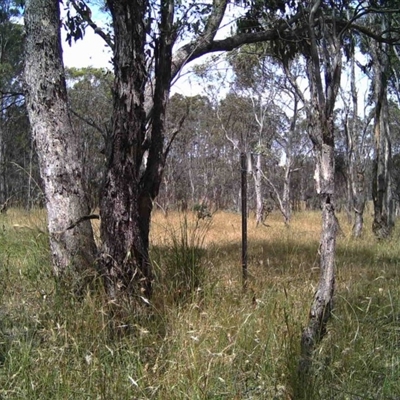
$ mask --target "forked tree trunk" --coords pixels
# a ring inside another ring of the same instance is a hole
[[[354,238],[359,238],[361,237],[364,223],[363,214],[365,206],[365,201],[362,201],[355,212],[354,225],[353,223],[352,233]]]
[[[291,186],[292,166],[293,162],[292,158],[293,142],[294,137],[296,133],[296,128],[298,116],[298,107],[299,97],[295,89],[294,93],[294,103],[293,116],[291,120],[289,134],[286,143],[286,147],[285,152],[286,156],[285,165],[285,169],[283,187],[283,191],[282,200],[284,212],[284,221],[286,226],[289,226],[291,218],[291,204],[290,200],[291,194]]]
[[[26,43],[25,76],[27,91],[27,109],[38,154],[41,177],[44,183],[51,249],[55,274],[60,277],[68,268],[81,273],[94,264],[95,244],[90,221],[85,220],[71,229],[67,229],[81,218],[88,215],[90,211],[82,182],[83,178],[82,165],[80,161],[81,143],[79,133],[73,131],[67,104],[67,96],[59,28],[60,20],[58,0],[27,0],[25,12]]]
[[[354,175],[352,186],[353,196],[354,218],[354,222],[352,230],[352,234],[354,238],[359,238],[362,234],[364,223],[364,213],[366,201],[365,186],[365,179],[364,166],[359,164],[363,161],[359,160],[358,171],[354,172],[355,176]]]

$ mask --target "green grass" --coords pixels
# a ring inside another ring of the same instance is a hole
[[[307,322],[308,311],[318,280],[318,245],[320,221],[318,213],[295,214],[291,228],[287,229],[278,215],[269,216],[269,227],[249,228],[249,290],[244,294],[242,290],[240,264],[240,219],[236,214],[216,213],[210,222],[174,215],[167,218],[155,214],[152,233],[152,255],[155,267],[154,295],[148,314],[138,314],[127,305],[121,305],[118,317],[109,318],[109,304],[100,283],[78,301],[63,287],[58,287],[52,277],[43,211],[26,214],[17,209],[0,218],[0,399],[191,399],[380,399],[390,400],[400,398],[400,232],[396,230],[392,239],[386,242],[379,242],[372,237],[368,220],[364,237],[356,241],[349,237],[350,228],[341,217],[342,228],[347,236],[338,239],[336,293],[334,314],[328,326],[328,333],[314,354],[314,373],[306,388],[298,380],[297,370],[301,330]]]

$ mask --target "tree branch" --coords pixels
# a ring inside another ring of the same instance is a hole
[[[272,182],[264,173],[262,170],[259,170],[260,173],[263,178],[267,183],[273,190],[274,194],[275,194],[279,209],[285,219],[287,217],[281,197],[278,190],[274,184]]]
[[[64,233],[68,230],[70,230],[74,228],[79,224],[85,221],[87,221],[93,219],[100,219],[100,216],[96,214],[92,214],[90,215],[86,215],[82,217],[81,217],[76,221],[63,230],[54,232],[54,234],[55,234],[59,235]]]
[[[168,155],[172,145],[177,135],[181,130],[184,122],[187,116],[187,114],[183,116],[182,117],[179,122],[178,125],[171,134],[171,137],[168,143],[164,152],[164,158],[166,159]]]
[[[94,23],[91,17],[91,11],[89,7],[83,0],[79,0],[79,3],[75,0],[70,1],[75,10],[88,25],[93,29],[94,33],[98,34],[106,43],[113,51],[114,47],[114,43],[110,35],[104,32],[98,25]]]
[[[74,110],[70,108],[71,113],[84,122],[95,129],[105,138],[107,137],[107,132],[98,125],[92,120],[85,117],[81,115],[77,112]]]
[[[206,24],[204,31],[202,35],[204,41],[211,42],[215,37],[226,11],[228,0],[213,0],[213,9],[215,10],[210,16]]]
[[[172,79],[176,76],[184,65],[206,54],[223,51],[230,51],[246,44],[256,43],[279,39],[293,40],[297,41],[299,37],[294,34],[292,28],[293,24],[301,18],[301,14],[299,13],[292,17],[290,20],[281,22],[278,26],[268,30],[260,32],[242,33],[237,34],[222,40],[205,40],[201,37],[181,47],[175,54],[172,61]]]

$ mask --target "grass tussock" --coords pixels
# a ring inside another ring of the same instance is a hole
[[[45,214],[40,210],[27,214],[19,210],[11,210],[0,218],[0,398],[7,399],[321,399],[398,399],[400,394],[400,257],[399,232],[395,231],[392,240],[379,243],[370,232],[371,221],[367,221],[365,234],[361,240],[352,240],[351,229],[344,218],[339,217],[344,235],[338,239],[336,296],[334,314],[325,337],[315,354],[313,380],[305,387],[298,380],[297,369],[301,331],[307,320],[309,306],[318,281],[318,256],[320,217],[318,213],[295,213],[291,227],[285,227],[279,215],[270,215],[267,227],[254,228],[253,220],[249,221],[249,288],[245,294],[242,290],[240,263],[240,218],[237,214],[215,213],[211,219],[199,220],[195,215],[155,214],[151,231],[152,257],[155,270],[154,295],[146,315],[135,315],[135,311],[125,305],[117,324],[109,318],[108,303],[99,281],[79,302],[68,291],[57,286],[52,276],[45,227]]]

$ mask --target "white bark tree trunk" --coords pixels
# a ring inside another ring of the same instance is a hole
[[[309,111],[309,133],[314,146],[316,158],[316,168],[315,175],[317,192],[320,196],[322,215],[322,227],[320,243],[320,278],[310,310],[308,326],[303,330],[301,341],[301,357],[300,371],[306,378],[312,363],[312,355],[315,347],[325,335],[328,321],[332,313],[335,282],[335,255],[338,224],[334,209],[335,195],[335,185],[334,174],[335,170],[334,147],[334,111],[335,103],[340,84],[342,60],[341,47],[341,37],[339,33],[321,22],[321,38],[317,42],[315,24],[323,19],[323,13],[320,0],[316,0],[310,3],[309,32],[310,46],[308,56],[308,78],[310,85],[312,107]]]
[[[292,162],[291,158],[287,156],[285,164],[285,172],[283,186],[282,200],[283,208],[283,212],[285,225],[289,225],[291,217],[290,191]]]
[[[353,237],[357,238],[361,236],[363,228],[363,215],[365,207],[366,198],[365,193],[365,182],[364,175],[366,160],[366,155],[363,148],[364,135],[369,122],[363,127],[358,123],[358,100],[355,75],[355,57],[354,50],[351,59],[350,88],[351,92],[350,94],[351,100],[346,113],[345,129],[346,135],[347,169],[348,211],[350,217],[354,211],[353,226]]]
[[[264,209],[262,192],[262,174],[261,170],[262,166],[262,156],[259,152],[256,156],[256,165],[255,170],[253,174],[254,183],[255,187],[256,201],[256,226],[263,222],[263,213]]]
[[[59,2],[52,0],[27,0],[25,13],[26,43],[25,76],[27,92],[27,108],[39,159],[40,173],[44,183],[50,240],[54,271],[57,276],[61,276],[68,268],[81,273],[94,264],[95,244],[90,220],[83,221],[71,229],[67,229],[81,218],[88,215],[90,211],[82,182],[83,176],[80,160],[81,142],[78,132],[73,132],[67,102],[67,97],[59,27],[60,23]]]

